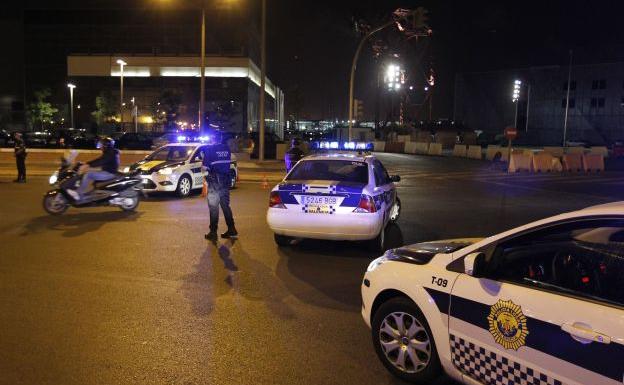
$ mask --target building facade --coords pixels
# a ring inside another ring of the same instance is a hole
[[[566,137],[566,141],[584,141],[595,144],[609,144],[614,141],[624,139],[624,63],[608,63],[604,64],[573,65],[570,72],[570,87],[569,104],[567,100],[569,66],[547,66],[497,71],[465,73],[457,75],[455,89],[454,120],[470,128],[490,133],[502,133],[505,127],[517,126],[522,140],[532,144],[553,145],[562,145],[564,138],[564,127],[566,119],[566,104],[568,107]],[[518,110],[516,119],[516,104],[511,100],[515,80],[521,81],[519,99],[517,103]]]

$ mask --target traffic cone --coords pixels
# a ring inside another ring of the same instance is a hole
[[[208,187],[206,181],[204,180],[203,182],[201,194],[201,197],[206,197],[208,192]]]
[[[268,189],[269,185],[268,186],[268,181],[266,175],[267,174],[264,174],[262,184],[262,188],[264,189]]]

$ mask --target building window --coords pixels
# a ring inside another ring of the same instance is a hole
[[[592,90],[602,89],[606,89],[606,80],[604,79],[601,79],[597,80],[593,80],[592,83]]]
[[[605,104],[605,98],[598,98],[598,108],[604,108]]]
[[[590,107],[594,108],[597,107],[597,98],[591,98],[590,103]]]
[[[569,109],[571,109],[575,108],[575,100],[574,98],[570,98],[569,101]],[[566,108],[566,98],[563,98],[562,101],[561,106],[562,108]]]
[[[570,83],[570,90],[572,91],[576,89],[576,81],[574,80],[573,79]],[[568,82],[566,80],[563,84],[563,91],[567,91],[568,86]]]
[[[621,106],[624,107],[624,97],[621,97]]]

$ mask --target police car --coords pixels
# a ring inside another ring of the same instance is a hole
[[[274,233],[275,242],[281,246],[289,245],[294,238],[307,238],[331,240],[370,240],[372,247],[382,251],[384,243],[384,230],[389,221],[396,221],[400,214],[400,203],[394,182],[401,180],[399,176],[390,176],[380,161],[363,150],[358,152],[356,148],[369,148],[349,141],[341,145],[336,142],[328,142],[328,146],[322,146],[326,151],[305,157],[299,161],[279,184],[271,190],[266,222]]]
[[[462,239],[423,243],[390,250],[369,265],[362,284],[363,318],[372,330],[373,343],[378,356],[389,371],[401,378],[422,384],[428,383],[443,371],[453,378],[466,384],[621,385],[624,380],[624,201],[559,215],[532,223],[482,240]]]
[[[143,191],[147,192],[160,191],[176,192],[181,198],[189,195],[193,189],[198,189],[202,188],[205,173],[202,170],[204,151],[207,146],[205,143],[183,143],[169,144],[159,148],[144,159],[124,169],[125,172],[139,171],[143,181]],[[230,166],[231,188],[235,188],[238,172],[236,158],[232,154],[232,161]]]

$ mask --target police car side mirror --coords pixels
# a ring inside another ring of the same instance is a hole
[[[467,255],[464,259],[464,270],[465,274],[469,275],[476,278],[481,278],[485,276],[485,267],[486,263],[485,258],[485,254],[482,252],[475,252]]]
[[[401,178],[399,175],[393,175],[391,176],[390,177],[390,181],[393,182],[400,182]]]

